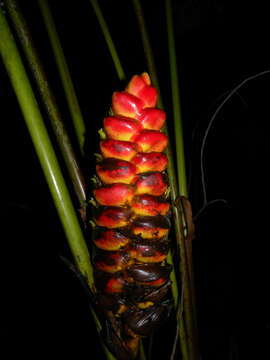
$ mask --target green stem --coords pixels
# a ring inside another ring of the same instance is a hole
[[[161,95],[158,78],[156,68],[153,54],[149,38],[144,19],[144,17],[141,5],[139,0],[133,0],[133,4],[135,11],[138,23],[144,50],[148,69],[151,76],[151,80],[159,95],[158,100],[158,107],[163,108],[163,104],[162,102]]]
[[[35,97],[28,79],[17,48],[5,18],[1,9],[0,14],[0,52],[2,56],[4,64],[8,73],[29,131],[48,184],[66,235],[76,263],[82,274],[86,276],[91,285],[93,282],[93,274],[88,251],[81,229],[80,225],[65,183],[46,129],[41,116]]]
[[[169,160],[167,169],[171,191],[172,208],[174,220],[175,230],[175,234],[177,242],[180,248],[180,273],[182,282],[181,286],[185,287],[182,292],[183,296],[181,300],[184,304],[184,316],[180,316],[180,331],[179,333],[182,356],[184,360],[189,360],[188,345],[193,337],[192,334],[191,322],[189,321],[190,317],[190,307],[191,301],[188,294],[190,294],[188,280],[186,275],[187,271],[186,254],[184,247],[184,240],[182,228],[183,228],[182,221],[182,215],[179,208],[176,205],[178,197],[178,191],[175,170],[173,163],[172,149],[169,141],[166,151],[166,154]],[[165,131],[169,139],[167,127],[165,127]],[[178,302],[174,305],[178,306]],[[184,317],[188,321],[184,321]],[[178,315],[176,319],[179,319]],[[175,279],[175,273],[174,276]]]
[[[44,21],[48,34],[54,54],[56,62],[59,72],[60,76],[67,100],[75,131],[79,145],[81,153],[84,154],[85,132],[86,134],[85,126],[79,105],[75,91],[67,64],[56,29],[48,4],[47,0],[38,0],[38,2]]]
[[[44,104],[54,132],[61,151],[70,176],[81,208],[85,206],[86,197],[85,190],[85,182],[81,171],[80,170],[75,154],[72,148],[71,143],[61,118],[59,110],[49,84],[41,62],[34,46],[30,31],[26,22],[16,1],[14,0],[5,0],[6,7],[12,20],[19,39],[24,51],[33,76],[37,84],[39,92]]]
[[[90,260],[88,249],[84,239],[82,231],[57,160],[34,95],[19,53],[5,17],[0,8],[0,52],[22,112],[36,151],[47,182],[57,210],[72,253],[77,267],[80,271],[88,280],[90,288],[93,284],[93,272]],[[98,330],[101,331],[101,325],[93,309],[91,308]],[[108,360],[115,360],[106,347],[105,352]]]
[[[114,65],[118,75],[120,81],[124,80],[125,79],[125,75],[119,58],[114,44],[112,39],[107,25],[100,8],[97,0],[90,0],[97,18],[100,25],[106,42],[110,52]]]
[[[186,336],[186,332],[185,325],[183,319],[183,315],[180,310],[182,306],[181,305],[183,301],[183,294],[184,292],[182,290],[182,297],[180,300],[180,304],[179,306],[178,299],[178,292],[177,281],[171,252],[169,252],[167,259],[168,263],[172,265],[173,266],[173,270],[170,275],[170,279],[172,283],[172,292],[174,300],[174,303],[176,311],[176,317],[177,321],[180,321],[180,327],[179,336],[181,347],[181,349],[183,360],[187,360],[188,358],[188,352]],[[179,217],[177,210],[176,209],[176,213],[174,210],[174,216]],[[184,284],[183,278],[183,274],[182,277],[182,284]],[[168,157],[168,152],[167,155]]]
[[[181,113],[180,97],[178,75],[178,69],[176,60],[176,56],[174,35],[173,18],[171,2],[170,0],[165,0],[166,12],[167,27],[168,39],[168,46],[170,65],[173,110],[174,118],[174,129],[177,158],[177,168],[179,191],[180,196],[188,197],[185,163],[184,148],[183,131]],[[190,344],[190,352],[193,353],[192,359],[194,358],[198,358],[197,349],[197,325],[196,314],[195,293],[194,278],[192,262],[192,252],[190,246],[192,244],[180,244],[181,253],[185,252],[186,255],[188,282],[191,294],[192,308],[189,313],[185,312],[186,318],[188,314],[187,322],[193,334],[194,332],[193,338],[188,338],[194,343]],[[193,318],[190,317],[192,313]]]
[[[146,360],[146,357],[144,349],[142,340],[140,340],[140,360]]]
[[[174,126],[176,141],[177,165],[177,174],[179,182],[179,195],[187,197],[188,195],[187,191],[186,172],[185,166],[184,147],[183,134],[181,114],[180,97],[179,89],[178,72],[177,68],[175,48],[174,35],[171,2],[170,0],[165,0],[166,10],[167,27],[168,39],[168,44],[170,64],[171,79],[172,93],[172,97],[174,120]]]

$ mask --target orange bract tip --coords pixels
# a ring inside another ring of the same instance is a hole
[[[137,96],[137,94],[146,86],[150,84],[147,84],[142,76],[138,75],[134,75],[129,82],[125,90],[127,92],[135,96]]]
[[[151,80],[149,74],[147,72],[143,72],[141,75],[141,77],[145,82],[147,85],[151,85]]]

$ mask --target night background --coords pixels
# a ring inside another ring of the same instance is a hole
[[[268,244],[269,240],[268,219],[270,195],[269,186],[269,172],[270,138],[268,130],[270,115],[270,73],[246,83],[224,106],[217,116],[209,133],[204,154],[205,177],[208,200],[223,199],[228,203],[220,202],[208,206],[196,219],[196,237],[193,243],[196,290],[197,294],[200,348],[203,360],[266,359],[270,357],[269,342],[270,333]],[[61,260],[60,255],[72,259],[62,228],[18,104],[3,64],[0,59],[0,87],[2,175],[2,221],[2,284],[1,299],[3,312],[1,326],[3,345],[7,347],[10,359],[14,351],[33,359],[40,354],[46,356],[102,358],[103,354],[90,313],[88,300],[79,281]],[[187,172],[189,176],[189,194],[195,216],[203,205],[200,165],[200,151],[205,131],[213,114],[227,94],[245,79],[270,68],[269,41],[270,27],[266,2],[253,2],[249,5],[242,1],[206,0],[173,1],[176,49],[178,60]],[[87,128],[86,159],[81,163],[88,186],[94,169],[93,154],[98,148],[98,131],[110,106],[112,92],[125,87],[119,81],[97,20],[89,1],[82,0],[75,2],[49,1]],[[147,70],[139,31],[131,0],[102,1],[100,3],[128,80],[133,75]],[[172,112],[165,12],[163,1],[141,1],[156,61],[161,90],[170,130],[173,137]],[[19,1],[32,33],[33,40],[39,53],[70,136],[78,151],[69,113],[44,25],[36,1]],[[45,113],[41,107],[61,165],[62,160]],[[162,339],[174,336],[174,332],[164,326]],[[160,358],[169,359],[164,353]],[[96,354],[91,353],[94,346]],[[158,358],[158,351],[153,358]]]

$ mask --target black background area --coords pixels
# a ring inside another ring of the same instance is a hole
[[[245,84],[223,107],[215,119],[207,140],[204,155],[205,178],[208,200],[223,199],[228,203],[221,202],[210,205],[196,218],[196,237],[193,244],[200,345],[202,359],[245,359],[249,356],[258,359],[269,359],[269,300],[268,289],[269,267],[268,263],[269,145],[268,123],[270,118],[269,96],[270,90],[270,75],[264,75]],[[0,63],[2,194],[3,227],[2,232],[2,312],[1,329],[10,354],[18,350],[30,358],[53,354],[62,358],[72,356],[103,356],[84,292],[79,282],[60,260],[60,255],[72,258],[42,172],[4,66]],[[200,168],[200,151],[204,134],[211,117],[229,91],[248,77],[270,69],[269,42],[269,25],[266,1],[248,5],[244,2],[184,0],[173,2],[177,56],[190,197],[194,214],[198,214],[203,204],[203,198]],[[102,34],[89,1],[80,0],[76,2],[49,1],[70,70],[87,129],[86,159],[81,162],[88,185],[94,169],[93,154],[98,148],[98,131],[109,108],[113,91],[122,89],[124,85],[119,82]],[[138,28],[131,1],[99,1],[128,79],[134,74],[147,70]],[[155,57],[162,94],[167,113],[169,130],[173,136],[172,113],[164,2],[150,0],[142,3]],[[33,35],[33,40],[41,57],[72,141],[76,142],[69,114],[50,46],[36,1],[19,1]],[[154,358],[170,359],[164,343],[171,344],[175,331],[166,324],[161,333],[162,342],[154,340]],[[64,165],[45,114],[43,114],[61,165]]]

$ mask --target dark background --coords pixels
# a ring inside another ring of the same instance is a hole
[[[269,143],[268,123],[270,118],[269,96],[270,90],[270,75],[264,75],[245,84],[224,106],[217,116],[209,133],[204,154],[205,176],[208,200],[219,198],[227,200],[227,205],[222,202],[211,205],[196,218],[196,238],[194,242],[194,260],[198,307],[200,346],[203,360],[222,359],[269,358],[269,334],[270,330],[268,285],[269,271],[268,259]],[[14,94],[2,63],[0,63],[1,140],[3,217],[2,242],[2,315],[1,326],[9,353],[19,351],[31,358],[53,354],[62,358],[74,355],[79,358],[94,350],[99,351],[98,341],[85,294],[78,280],[61,261],[59,255],[71,257],[62,229]],[[248,5],[244,2],[183,0],[174,2],[174,16],[187,167],[190,183],[189,193],[195,215],[203,206],[200,166],[200,150],[204,134],[212,115],[229,91],[248,77],[270,69],[269,42],[270,29],[266,1]],[[90,2],[82,0],[75,2],[49,1],[66,56],[88,131],[87,159],[81,162],[88,184],[93,168],[93,152],[97,151],[98,136],[97,132],[110,105],[112,91],[124,88],[119,82]],[[99,1],[121,59],[127,78],[147,69],[136,20],[131,1]],[[168,116],[168,126],[173,136],[171,116],[171,101],[165,15],[163,0],[142,2],[156,61],[162,94]],[[36,1],[20,1],[24,14],[33,34],[33,39],[42,59],[71,138],[76,143],[69,115],[52,54]],[[169,354],[160,355],[164,345],[159,341],[154,344],[156,358],[169,359]],[[161,338],[170,343],[174,332],[165,325]],[[57,149],[60,164],[62,159]]]

